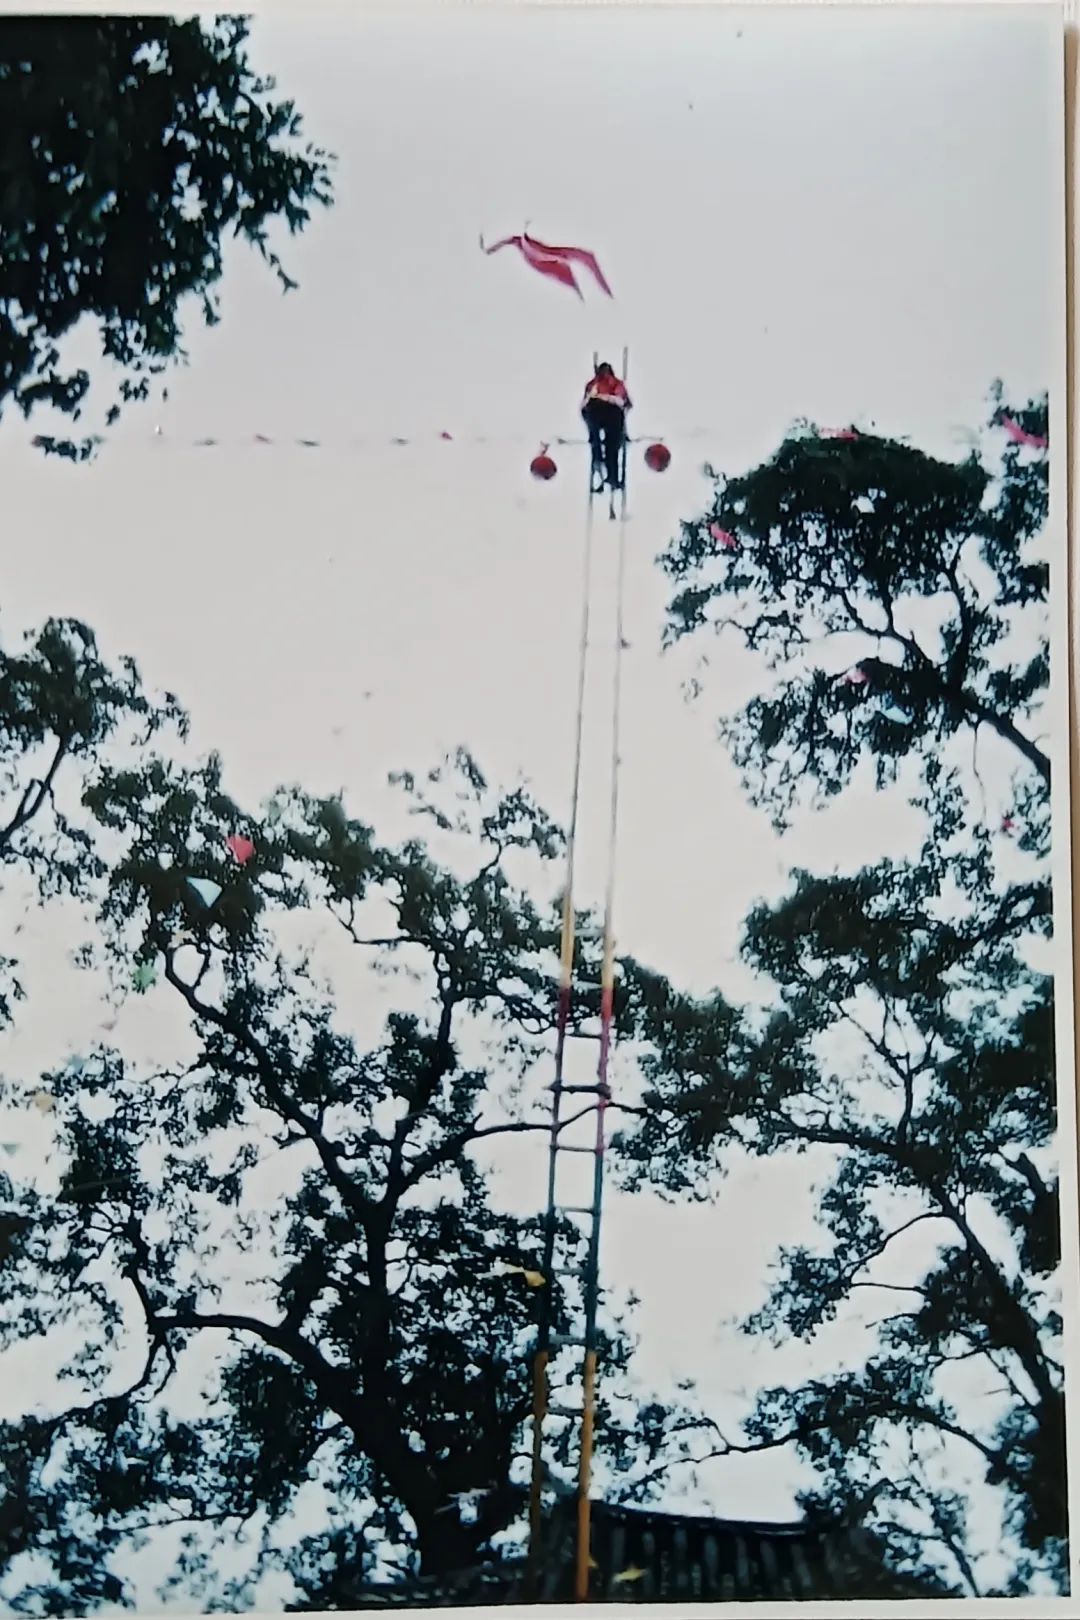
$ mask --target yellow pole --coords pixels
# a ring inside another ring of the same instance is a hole
[[[586,1352],[584,1367],[584,1401],[582,1421],[579,1481],[577,1536],[577,1555],[575,1589],[575,1602],[588,1602],[591,1568],[590,1529],[591,1504],[590,1497],[597,1356],[593,1348]]]
[[[547,1372],[549,1351],[545,1348],[538,1350],[534,1359],[533,1378],[533,1406],[532,1467],[529,1514],[529,1574],[530,1596],[535,1599],[540,1566],[541,1539],[543,1429],[548,1406],[548,1379]]]

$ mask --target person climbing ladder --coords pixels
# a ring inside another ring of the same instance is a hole
[[[626,430],[626,412],[633,407],[625,385],[617,376],[608,362],[598,364],[595,374],[586,386],[581,413],[588,430],[592,460],[593,493],[599,493],[606,486],[613,491],[620,487],[620,457]]]

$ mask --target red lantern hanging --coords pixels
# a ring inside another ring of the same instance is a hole
[[[648,467],[655,472],[664,472],[669,466],[671,459],[671,453],[667,446],[661,442],[656,442],[648,446],[645,452],[645,460]]]
[[[530,471],[533,477],[541,481],[547,481],[553,478],[557,472],[557,466],[554,460],[547,454],[548,445],[542,444],[538,455],[533,459],[530,465]]]

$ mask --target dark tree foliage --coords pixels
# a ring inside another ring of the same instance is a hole
[[[31,875],[43,899],[63,893],[87,898],[107,871],[99,841],[76,811],[86,770],[97,760],[103,748],[141,749],[163,728],[184,731],[187,723],[170,694],[158,705],[145,696],[135,665],[126,658],[114,672],[99,657],[95,637],[88,627],[74,620],[52,620],[13,651],[0,647],[0,884],[14,875]],[[0,1029],[11,1021],[14,1001],[21,998],[15,957],[0,958]],[[9,913],[8,935],[0,949],[13,945],[20,929]]]
[[[68,1613],[128,1599],[119,1556],[161,1522],[219,1529],[229,1541],[258,1519],[264,1544],[316,1478],[332,1497],[331,1529],[310,1539],[286,1529],[280,1558],[305,1604],[339,1606],[377,1555],[437,1570],[471,1559],[522,1512],[513,1472],[528,1404],[533,1289],[509,1267],[536,1256],[537,1224],[500,1214],[472,1151],[502,1134],[547,1128],[520,1108],[521,1076],[550,1035],[553,914],[511,887],[503,861],[529,849],[541,866],[558,852],[558,835],[522,791],[495,801],[467,756],[458,761],[469,799],[463,811],[418,804],[443,835],[457,827],[477,861],[472,877],[455,876],[415,840],[393,851],[334,802],[285,793],[244,869],[232,865],[223,840],[244,818],[222,789],[217,761],[193,772],[149,755],[153,732],[186,724],[172,701],[153,706],[130,664],[106,669],[85,626],[50,624],[31,648],[0,663],[4,873],[97,909],[116,985],[176,998],[191,1022],[191,1059],[174,1071],[137,1072],[104,1040],[44,1082],[53,1099],[55,1190],[0,1178],[0,1287],[5,1342],[71,1329],[70,1402],[5,1427],[0,1442],[11,1465],[0,1483],[0,1565],[14,1579],[17,1608]],[[251,243],[287,290],[292,284],[271,241],[275,223],[296,233],[330,197],[328,155],[301,140],[300,118],[248,64],[244,19],[8,18],[0,24],[0,405],[55,409],[78,422],[90,397],[90,374],[64,361],[63,344],[86,316],[120,379],[106,424],[183,356],[180,317],[188,293],[212,325],[227,239]],[[367,1045],[351,1032],[303,952],[281,947],[274,924],[320,905],[379,977],[402,960],[402,998]],[[611,1371],[598,1421],[613,1460],[653,1464],[667,1443],[678,1453],[689,1417],[616,1397],[629,1343],[613,1317],[603,1346]],[[198,1344],[213,1345],[210,1401],[186,1420],[170,1402]],[[230,1600],[196,1534],[175,1573],[216,1603]],[[43,450],[86,461],[96,444],[44,435]],[[207,911],[187,879],[220,880],[222,896]],[[20,989],[9,957],[0,1013],[8,1020]],[[281,1184],[269,1202],[256,1183],[268,1159]],[[266,1276],[244,1280],[244,1259],[254,1249],[265,1256]],[[25,1105],[27,1076],[7,1076],[5,1094]],[[383,931],[366,943],[359,932],[372,912]]]
[[[97,323],[103,355],[119,372],[119,400],[145,399],[153,379],[183,357],[181,319],[184,298],[194,294],[208,323],[216,323],[224,242],[232,235],[253,245],[286,289],[293,286],[269,238],[278,220],[293,234],[307,226],[313,207],[330,203],[330,159],[301,137],[301,120],[291,102],[273,100],[274,82],[254,74],[246,57],[247,19],[232,17],[177,19],[135,16],[8,16],[0,19],[0,412],[11,402],[25,415],[45,404],[79,421],[91,386],[89,372],[65,366],[61,342],[85,316]],[[78,460],[93,454],[94,437],[77,442],[41,435],[41,448]],[[122,405],[112,403],[106,421],[115,422]]]
[[[955,1488],[935,1446],[998,1490],[1015,1559],[1005,1592],[1022,1593],[1039,1577],[1067,1590],[1063,1364],[1061,1348],[1053,983],[1031,950],[1051,933],[1048,761],[1030,735],[1047,686],[1045,623],[1021,617],[1045,603],[1048,573],[1025,552],[1046,521],[1046,460],[1011,447],[996,478],[976,460],[948,467],[900,444],[793,437],[763,469],[718,484],[714,509],[684,529],[665,562],[682,587],[672,606],[671,636],[699,633],[709,620],[735,627],[770,659],[776,684],[725,727],[753,795],[783,822],[794,805],[836,795],[869,756],[886,782],[902,753],[919,772],[927,841],[917,861],[884,860],[855,874],[794,873],[787,898],[755,909],[744,926],[743,957],[776,991],[768,1017],[714,997],[698,1001],[629,966],[626,1003],[648,1077],[647,1116],[620,1144],[636,1164],[630,1183],[708,1198],[733,1155],[802,1155],[815,1167],[818,1237],[780,1253],[768,1298],[745,1331],[811,1342],[868,1300],[881,1308],[875,1335],[860,1365],[858,1325],[846,1339],[847,1370],[759,1393],[739,1441],[724,1441],[713,1455],[796,1446],[821,1480],[805,1505],[867,1513],[912,1570],[934,1563],[968,1593],[979,1590],[964,1490]],[[941,756],[942,741],[961,726],[990,728],[1014,750],[1015,834],[1030,876],[1005,880],[998,860],[1005,836]],[[892,657],[861,657],[869,682],[841,686],[814,667],[834,637],[854,632]],[[934,645],[912,604],[937,604],[940,629]],[[1010,413],[1030,431],[1045,431],[1045,406]],[[740,550],[710,537],[712,523],[739,536]],[[884,703],[904,705],[909,724],[885,719]],[[873,513],[853,512],[856,496],[872,499]]]
[[[1065,1532],[1063,1377],[1054,1275],[1060,1258],[1055,1178],[1031,1160],[1052,1143],[1056,1121],[1052,984],[1025,964],[1024,941],[1049,930],[1049,895],[1044,884],[997,886],[988,834],[960,844],[940,825],[917,863],[882,862],[849,878],[796,873],[790,898],[747,919],[745,958],[778,986],[778,1004],[766,1021],[739,1014],[719,998],[697,1004],[645,985],[636,1029],[657,1049],[643,1060],[651,1080],[648,1121],[622,1146],[639,1161],[635,1179],[666,1189],[705,1185],[732,1154],[811,1153],[822,1171],[818,1240],[782,1252],[770,1298],[746,1330],[809,1340],[854,1300],[869,1295],[884,1307],[879,1346],[858,1371],[762,1393],[746,1428],[747,1450],[796,1443],[818,1468],[831,1506],[875,1487],[878,1514],[911,1495],[911,1478],[881,1476],[886,1447],[933,1432],[963,1440],[1009,1498],[1011,1528],[1023,1546],[1056,1562]],[[1006,1383],[1009,1401],[963,1403],[949,1376],[957,1364],[981,1390]],[[925,1270],[906,1236],[927,1226],[938,1255]]]
[[[525,860],[539,884],[562,839],[523,789],[498,797],[464,754],[448,781],[402,782],[439,837],[462,846],[448,866],[417,838],[391,848],[334,800],[286,790],[265,809],[253,859],[240,868],[225,849],[227,836],[249,823],[223,789],[216,760],[192,771],[156,759],[98,771],[83,793],[85,809],[115,845],[100,913],[113,973],[127,980],[134,962],[157,963],[163,979],[150,993],[177,998],[191,1024],[190,1054],[178,1067],[147,1072],[104,1043],[44,1080],[55,1100],[57,1192],[0,1181],[17,1234],[1,1272],[6,1337],[68,1331],[81,1346],[66,1373],[89,1396],[0,1430],[3,1451],[19,1460],[0,1501],[0,1560],[21,1575],[20,1608],[70,1613],[123,1597],[122,1554],[148,1526],[179,1523],[262,1538],[253,1569],[287,1569],[305,1606],[342,1606],[378,1558],[431,1573],[472,1565],[497,1533],[521,1524],[537,1288],[508,1266],[536,1270],[543,1245],[538,1221],[501,1213],[474,1151],[510,1134],[547,1131],[541,1096],[526,1107],[522,1087],[550,1046],[558,914],[511,881],[506,867]],[[632,1400],[622,1379],[631,1346],[615,1315],[607,1313],[599,1442],[628,1475],[685,1452],[695,1426],[688,1413]],[[305,947],[283,943],[289,917],[321,915],[357,958],[349,989],[321,984]],[[173,1576],[214,1603],[244,1602],[249,1587],[225,1583],[198,1535]],[[382,973],[395,993],[377,1038],[360,1039],[348,1026],[349,1007],[369,1001]],[[323,1482],[332,1502],[329,1530],[307,1539],[289,1518],[311,1482]],[[179,1416],[170,1391],[206,1362],[205,1341],[217,1349],[197,1416]],[[571,1488],[570,1424],[552,1458],[551,1489]],[[554,1277],[556,1331],[569,1329],[576,1284]],[[191,891],[189,876],[216,880],[223,892],[209,909]],[[55,1574],[44,1583],[20,1553],[44,1552]]]
[[[661,562],[677,589],[670,606],[666,640],[733,634],[763,655],[778,677],[772,688],[722,724],[722,734],[757,801],[767,805],[780,827],[795,805],[820,802],[845,788],[861,760],[874,759],[879,786],[894,778],[898,761],[930,744],[939,746],[962,729],[991,731],[1017,749],[1045,783],[1050,763],[1030,731],[1048,684],[1046,645],[1017,665],[1002,647],[1019,614],[1041,612],[1047,593],[1047,565],[1029,556],[1029,544],[1046,522],[1048,460],[1008,442],[998,478],[974,454],[963,464],[940,462],[907,445],[862,434],[851,440],[823,438],[807,426],[790,436],[768,463],[740,477],[718,478],[712,508],[683,527]],[[1010,415],[1030,432],[1046,433],[1047,404],[1034,402]],[[843,684],[837,666],[845,658],[865,671],[865,685]],[[936,629],[912,624],[912,605],[935,612]],[[714,537],[714,525],[739,543],[732,549]],[[892,705],[911,718],[898,721],[885,711]],[[1003,414],[997,389],[995,419]]]

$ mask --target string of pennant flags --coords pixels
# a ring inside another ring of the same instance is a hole
[[[257,432],[241,436],[225,434],[194,437],[170,435],[159,423],[142,442],[177,447],[203,449],[249,447],[275,448],[340,449],[421,446],[440,443],[482,445],[536,445],[536,435],[463,433],[453,434],[446,430],[401,436],[357,435],[346,437],[310,437],[287,434],[269,435]],[[705,427],[696,427],[674,435],[654,434],[639,434],[628,436],[627,443],[675,442],[706,438],[711,430]],[[549,445],[587,447],[590,441],[584,436],[549,435],[539,442]],[[55,441],[52,435],[38,434],[30,440],[33,447],[47,450]],[[93,436],[91,442],[98,446],[110,442],[101,436]]]
[[[453,433],[447,429],[402,435],[358,434],[343,437],[298,435],[289,433],[269,434],[256,431],[241,435],[225,433],[196,436],[172,435],[159,421],[143,442],[164,446],[199,449],[264,448],[322,450],[422,446],[441,443],[452,445],[535,445],[535,435],[464,432]],[[717,429],[699,425],[672,433],[628,434],[628,444],[671,444],[708,438]],[[1048,447],[1048,437],[1028,431],[1012,418],[1004,415],[997,423],[1011,442],[1023,448],[1045,451]],[[852,427],[813,429],[813,436],[840,441],[853,441],[874,434]],[[548,435],[540,441],[546,446],[587,447],[589,439],[581,435]],[[975,446],[981,436],[977,430],[956,425],[949,429],[950,436],[958,442]],[[32,447],[47,450],[56,444],[55,436],[39,433],[30,440]],[[91,435],[88,442],[96,447],[111,442],[102,435]],[[908,435],[889,435],[899,442],[907,442]],[[133,439],[125,434],[123,442],[130,443]]]
[[[868,698],[884,720],[902,729],[913,725],[916,715],[876,681],[873,665],[864,660],[832,676],[834,683],[857,692],[861,698]],[[314,449],[332,446],[336,441],[304,438],[278,438],[256,433],[240,441],[211,437],[188,439],[168,439],[160,425],[155,428],[154,440],[205,448],[238,443],[256,446],[294,445]],[[212,914],[224,891],[222,883],[190,871],[182,873],[183,888],[191,895],[204,915]],[[1041,452],[1048,450],[1048,437],[1028,431],[1009,416],[1001,416],[996,424],[1015,446]],[[256,841],[246,833],[234,832],[225,839],[225,847],[236,869],[244,868],[257,854]],[[156,959],[144,957],[133,964],[128,985],[140,996],[156,986],[159,976]],[[720,552],[736,552],[742,550],[741,538],[714,521],[708,525],[708,533]],[[336,443],[405,445],[431,443],[431,434],[414,437],[362,438]],[[858,428],[814,428],[814,437],[851,442],[865,436]],[[518,1274],[530,1289],[544,1286],[544,1275],[516,1266],[504,1266],[498,1274]],[[189,928],[179,927],[169,939],[169,951],[200,944]],[[530,443],[523,435],[465,437],[455,442],[492,443]],[[1009,812],[1000,819],[999,832],[1005,838],[1016,839],[1021,830],[1016,814]],[[52,1112],[56,1104],[48,1091],[39,1088],[30,1100],[43,1113]],[[582,437],[554,437],[547,443],[565,446],[585,446],[590,441]],[[676,437],[700,438],[711,430],[698,427]],[[628,441],[656,445],[656,436],[638,435]],[[109,1033],[118,1022],[115,1013],[99,1027]],[[873,511],[873,503],[860,496],[858,509]],[[447,431],[440,432],[437,440],[453,443],[456,439]],[[265,817],[270,824],[278,818],[272,807]],[[11,1152],[14,1145],[0,1142],[0,1151]],[[38,435],[32,442],[51,442]],[[967,431],[965,436],[973,440],[977,436]]]

